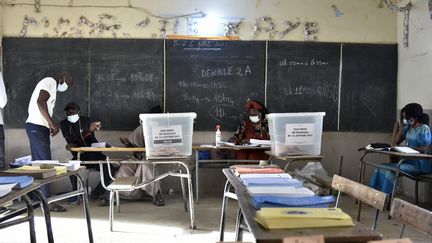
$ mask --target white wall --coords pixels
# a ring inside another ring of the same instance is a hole
[[[432,75],[432,21],[427,5],[429,1],[423,0],[412,0],[413,7],[410,13],[409,28],[409,48],[403,48],[403,13],[398,13],[398,36],[399,50],[398,83],[398,107],[401,108],[407,103],[415,101],[422,104],[425,109],[432,109],[431,87]]]
[[[409,25],[409,48],[403,48],[403,13],[399,13],[397,18],[398,26],[398,33],[397,37],[399,46],[398,81],[398,100],[397,98],[398,107],[401,108],[406,104],[412,102],[417,102],[422,104],[427,113],[431,114],[432,106],[432,99],[431,97],[432,89],[432,21],[427,5],[429,1],[423,0],[411,0],[413,6],[410,12]],[[420,187],[420,200],[431,200],[428,196],[432,188],[427,184]],[[414,183],[409,180],[403,180],[405,194],[414,195]]]
[[[240,28],[240,39],[251,39],[255,19],[264,16],[272,17],[277,30],[283,30],[285,20],[316,21],[319,25],[319,33],[318,37],[319,41],[342,42],[363,42],[396,43],[396,14],[391,13],[388,9],[378,7],[379,0],[264,0],[222,0],[218,1],[184,0],[171,1],[165,0],[156,1],[152,0],[132,1],[133,6],[141,9],[124,8],[80,7],[65,8],[44,6],[51,4],[68,5],[69,0],[42,0],[41,13],[35,13],[34,0],[25,0],[13,1],[3,0],[4,4],[17,2],[16,6],[6,5],[4,15],[4,36],[18,36],[22,27],[24,16],[34,17],[37,21],[41,21],[45,16],[50,22],[50,26],[46,28],[41,24],[37,26],[29,26],[27,36],[33,36],[42,37],[45,33],[50,37],[56,37],[54,30],[60,17],[67,18],[72,22],[68,25],[61,25],[60,33],[65,32],[71,33],[70,27],[76,27],[79,17],[83,15],[93,22],[97,21],[99,13],[107,13],[117,17],[116,21],[106,20],[105,24],[120,23],[122,27],[118,32],[118,37],[125,37],[122,33],[127,33],[136,38],[151,38],[153,33],[159,36],[160,24],[156,18],[151,18],[151,24],[143,29],[136,27],[137,23],[149,16],[145,11],[166,16],[176,16],[194,12],[201,10],[205,13],[226,18],[244,18],[243,22]],[[126,6],[128,1],[103,0],[73,0],[74,6],[82,5],[115,6]],[[303,40],[303,30],[301,26],[285,36],[285,40]],[[185,18],[179,18],[178,34],[187,35],[187,24]],[[336,17],[331,5],[335,4],[344,14],[340,17]],[[85,37],[89,37],[89,27],[82,27]],[[112,38],[112,34],[106,30],[102,37]],[[172,22],[167,26],[168,34],[172,34]],[[268,35],[264,33],[259,36],[260,39],[267,39]],[[17,3],[27,3],[28,5],[20,5]]]
[[[37,37],[56,37],[54,30],[60,17],[67,18],[72,22],[68,25],[61,25],[60,33],[67,32],[66,36],[73,32],[71,28],[77,26],[78,19],[82,14],[90,20],[96,22],[99,14],[106,13],[114,15],[117,19],[115,23],[119,23],[122,27],[117,33],[117,38],[126,38],[122,33],[127,33],[133,38],[152,38],[159,35],[160,25],[157,18],[151,17],[150,25],[142,29],[135,25],[147,17],[146,11],[167,16],[181,15],[201,10],[206,13],[215,13],[225,18],[239,17],[244,18],[239,34],[240,38],[246,40],[252,39],[253,26],[257,17],[268,16],[272,17],[277,30],[282,30],[284,20],[316,21],[319,25],[318,41],[330,42],[396,43],[397,27],[396,15],[384,7],[379,7],[380,0],[225,0],[214,1],[192,0],[179,0],[175,1],[161,0],[156,1],[152,0],[132,1],[133,6],[143,8],[140,10],[128,8],[78,7],[57,7],[43,6],[47,4],[58,4],[67,5],[70,0],[42,0],[41,13],[34,13],[34,0],[3,0],[3,4],[16,3],[13,7],[9,5],[3,6],[3,26],[2,31],[5,36],[18,36],[22,28],[24,16],[34,17],[39,22],[45,17],[51,22],[47,28],[40,24],[36,26],[30,25],[26,36]],[[351,178],[356,178],[360,154],[357,149],[371,142],[382,142],[389,141],[390,135],[381,133],[343,133],[327,132],[323,134],[322,153],[325,157],[324,166],[331,173],[337,172],[340,156],[343,155],[345,160],[343,174]],[[9,162],[15,157],[30,154],[29,147],[25,131],[21,129],[6,129],[6,158]],[[52,150],[54,158],[64,158],[70,156],[64,149],[65,142],[59,134],[52,139]],[[101,6],[114,5],[127,5],[128,1],[112,0],[74,0],[73,5],[97,5]],[[128,132],[102,131],[98,135],[100,140],[109,142],[119,146],[118,137],[126,135]],[[208,143],[214,141],[213,132],[195,132],[194,137],[194,143]],[[284,40],[304,41],[302,25],[285,36]],[[185,18],[181,17],[177,35],[187,35],[187,24]],[[331,5],[335,4],[344,14],[340,17],[336,17]],[[84,26],[79,28],[83,31],[85,37],[90,37],[88,33],[90,29]],[[105,31],[101,37],[112,38],[112,32]],[[214,172],[203,169],[202,173],[212,176]],[[168,34],[172,34],[172,22],[167,26]],[[269,35],[262,33],[257,39],[267,39]],[[232,134],[223,131],[223,137],[226,138]],[[27,5],[21,5],[17,3],[27,3]],[[108,21],[104,23],[110,24],[114,22]],[[281,40],[278,36],[274,40]],[[223,186],[223,180],[219,183]]]

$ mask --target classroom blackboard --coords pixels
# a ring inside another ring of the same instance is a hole
[[[342,51],[342,58],[343,62],[340,119],[340,131],[346,131],[375,132],[391,132],[396,115],[397,79],[397,45],[381,44],[343,44]]]
[[[265,42],[251,41],[215,41],[193,40],[167,40],[166,45],[166,104],[168,112],[185,112],[192,111],[198,113],[194,130],[214,130],[216,124],[221,124],[222,130],[235,131],[245,114],[244,105],[248,98],[264,103],[265,61]]]
[[[4,78],[8,96],[8,102],[4,111],[4,118],[6,127],[13,128],[23,128],[28,115],[28,106],[32,92],[36,85],[42,78],[55,75],[59,71],[64,70],[68,71],[72,74],[74,82],[73,86],[63,93],[57,92],[56,105],[54,111],[54,119],[58,122],[65,118],[63,110],[64,106],[70,101],[77,101],[81,106],[81,114],[88,115],[87,107],[88,97],[87,93],[88,79],[87,71],[88,67],[87,63],[88,59],[88,40],[84,39],[54,39],[32,38],[3,38],[3,56]]]
[[[308,43],[300,42],[270,41],[268,48],[268,70],[267,93],[267,104],[270,112],[325,112],[324,123],[324,130],[328,130],[333,131],[337,130],[338,114],[339,77],[340,67],[340,44],[336,43]]]
[[[134,128],[139,125],[139,114],[149,112],[152,107],[159,105],[163,108],[163,40],[154,40],[130,39],[126,40],[104,39],[91,39],[89,51],[90,55],[90,112],[93,119],[102,121],[105,129],[116,129],[129,130]]]

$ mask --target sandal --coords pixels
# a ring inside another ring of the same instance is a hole
[[[52,212],[66,212],[67,210],[67,209],[60,205],[56,203],[51,203],[49,206],[49,210]]]
[[[165,204],[161,194],[160,191],[158,191],[155,196],[154,199],[153,203],[155,204],[153,205],[160,206],[164,206]]]

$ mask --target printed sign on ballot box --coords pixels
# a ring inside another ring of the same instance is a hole
[[[152,127],[153,143],[155,148],[156,147],[164,147],[181,146],[183,145],[182,126],[180,125],[169,125],[167,126],[158,126]]]
[[[286,134],[285,139],[286,137],[285,144],[288,145],[309,145],[314,143],[315,128],[315,124],[313,123],[305,123],[301,124],[286,124]]]

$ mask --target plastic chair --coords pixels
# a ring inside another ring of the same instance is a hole
[[[375,231],[379,215],[379,212],[384,210],[385,205],[386,201],[388,195],[385,193],[374,189],[359,183],[337,175],[334,175],[332,182],[332,189],[338,190],[338,194],[335,207],[338,207],[340,200],[341,192],[342,192],[352,197],[377,209],[372,227],[372,230]],[[359,211],[357,217],[360,218]]]
[[[400,234],[400,238],[402,238],[407,224],[412,226],[426,233],[432,237],[432,212],[405,201],[398,198],[394,198],[391,208],[390,215],[392,218],[397,219],[403,223],[403,225]]]

